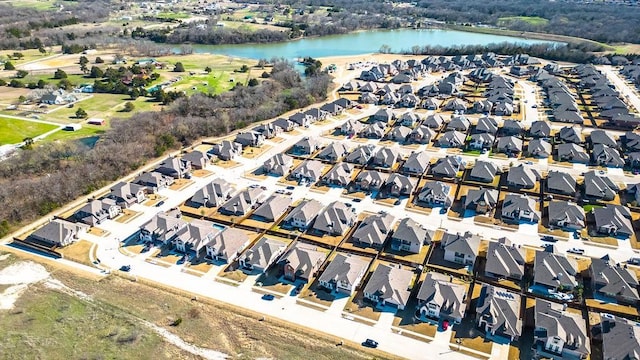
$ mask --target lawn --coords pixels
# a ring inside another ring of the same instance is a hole
[[[76,122],[80,119],[75,118],[75,114],[79,107],[83,109],[87,112],[89,118],[101,118],[108,119],[115,115],[119,115],[117,107],[122,104],[130,100],[128,96],[120,94],[92,94],[92,96],[85,98],[77,103],[71,108],[64,106],[55,111],[51,112],[44,117],[53,121],[59,121],[63,123]],[[139,100],[135,101],[133,105],[143,102],[145,98],[140,97]]]
[[[87,265],[91,265],[89,258],[89,254],[93,243],[85,240],[81,240],[63,248],[57,249],[63,256],[66,259],[81,263]]]
[[[99,126],[95,125],[91,125],[83,124],[81,129],[74,131],[60,130],[46,137],[44,140],[49,141],[56,141],[61,140],[65,141],[72,140],[87,138],[98,136],[104,133],[105,131],[104,127]]]
[[[32,121],[15,119],[3,117],[0,116],[0,145],[19,143],[28,137],[35,137],[52,130],[56,129],[55,125],[46,124]]]
[[[545,18],[534,16],[513,16],[509,17],[502,17],[498,19],[498,25],[505,25],[509,23],[518,22],[525,22],[531,25],[536,26],[543,26],[547,24],[549,20]]]

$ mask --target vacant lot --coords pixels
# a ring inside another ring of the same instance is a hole
[[[34,137],[55,129],[57,126],[24,120],[13,119],[0,116],[0,145],[19,143],[28,137]]]

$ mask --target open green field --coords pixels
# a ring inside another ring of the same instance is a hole
[[[164,12],[157,14],[156,17],[162,19],[175,19],[173,20],[182,19],[186,19],[190,17],[190,15],[186,13],[182,12]]]
[[[49,10],[55,8],[56,0],[22,0],[18,1],[12,0],[0,0],[0,4],[10,4],[17,7],[27,7],[32,8],[38,10]]]
[[[8,118],[0,116],[0,145],[18,143],[29,137],[34,137],[55,129],[57,126],[31,121]]]
[[[89,118],[95,117],[102,118],[113,115],[113,112],[117,111],[116,107],[128,101],[130,101],[129,96],[117,94],[101,94],[95,93],[89,98],[83,100],[76,103],[72,109],[65,106],[44,116],[44,118],[50,121],[54,121],[63,123],[76,122],[79,120],[75,118],[75,113],[79,107],[83,109],[87,112]]]
[[[72,131],[60,130],[46,137],[43,141],[62,141],[75,140],[94,136],[98,136],[104,133],[106,126],[102,126],[83,124],[81,129],[76,131]]]
[[[543,26],[547,24],[549,20],[541,17],[533,16],[513,16],[509,17],[502,17],[498,19],[498,25],[503,25],[514,22],[519,21],[528,23],[535,26]]]

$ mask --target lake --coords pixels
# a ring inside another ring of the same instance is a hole
[[[377,30],[356,32],[347,34],[322,37],[308,38],[286,42],[259,44],[217,45],[193,45],[194,52],[220,54],[236,57],[256,59],[270,59],[276,57],[282,57],[288,59],[295,59],[309,56],[315,58],[333,56],[356,55],[378,52],[382,45],[390,45],[392,53],[411,49],[415,45],[422,46],[426,45],[437,46],[470,45],[485,45],[504,42],[526,44],[549,43],[557,43],[552,41],[538,40],[506,36],[449,30],[433,29],[399,29],[397,30]]]

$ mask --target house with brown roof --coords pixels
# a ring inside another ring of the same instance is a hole
[[[330,291],[334,291],[341,294],[352,295],[362,280],[365,274],[370,262],[369,258],[357,256],[353,254],[348,254],[338,253],[321,274],[318,279],[320,286]]]
[[[465,285],[452,282],[452,278],[450,276],[434,272],[429,272],[422,283],[417,296],[418,304],[417,309],[421,317],[439,320],[446,320],[455,323],[460,323],[466,312],[466,306],[467,288]]]
[[[413,278],[413,272],[408,270],[402,269],[400,265],[394,265],[379,264],[369,279],[363,291],[364,297],[372,302],[378,307],[383,307],[388,306],[395,307],[399,310],[403,310],[406,306],[409,299],[410,293],[409,287]]]

